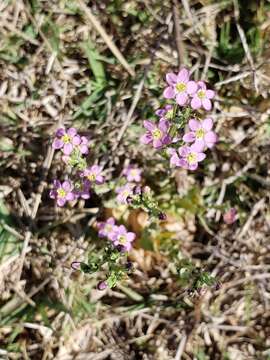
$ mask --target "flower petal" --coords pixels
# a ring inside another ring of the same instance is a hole
[[[67,134],[72,137],[73,137],[77,134],[77,130],[75,128],[71,128],[67,130]]]
[[[212,104],[210,100],[206,98],[202,100],[202,104],[204,109],[208,111],[210,111],[212,108]]]
[[[162,139],[162,141],[163,145],[167,145],[171,143],[172,140],[170,135],[166,134],[168,135],[165,135]]]
[[[173,73],[170,73],[166,74],[166,80],[169,85],[173,86],[177,81],[177,75]]]
[[[211,148],[211,146],[212,148],[217,141],[218,141],[218,138],[215,132],[211,131],[209,132],[205,135],[205,140],[207,147]]]
[[[165,109],[159,109],[155,111],[155,114],[160,117],[163,117],[165,115],[166,111]]]
[[[57,205],[61,207],[63,207],[65,205],[66,201],[66,199],[64,198],[58,198],[57,201]]]
[[[186,133],[183,137],[183,141],[189,143],[195,141],[196,137],[194,133],[195,132],[190,132]]]
[[[182,82],[187,83],[189,80],[189,71],[185,68],[184,68],[181,70],[180,71],[177,76],[177,82]]]
[[[53,149],[58,149],[62,148],[64,144],[62,140],[57,138],[55,138],[52,144]]]
[[[149,133],[144,134],[146,135],[141,136],[140,141],[142,144],[147,144],[151,143],[153,139],[151,134]]]
[[[74,193],[70,192],[66,195],[66,200],[71,201],[72,201],[76,198],[75,197]]]
[[[73,147],[71,143],[66,143],[65,145],[64,143],[63,151],[65,155],[70,155],[73,149]]]
[[[76,146],[80,144],[81,142],[81,137],[79,135],[75,135],[72,140],[72,144]]]
[[[193,171],[197,169],[198,167],[198,163],[191,163],[193,164],[188,164],[188,169]]]
[[[135,233],[131,232],[128,232],[126,235],[126,239],[130,242],[134,241],[135,237],[136,237]]]
[[[206,90],[207,89],[206,85],[204,81],[198,81],[197,84],[201,89]]]
[[[87,145],[83,145],[85,144],[81,145],[80,145],[79,149],[80,149],[81,154],[86,154],[84,155],[88,154],[89,151]]]
[[[72,188],[72,185],[70,181],[67,180],[62,183],[62,187],[66,192],[70,192]]]
[[[194,142],[195,143],[191,145],[190,150],[193,152],[199,153],[202,152],[205,146],[205,142],[202,140],[197,140]]]
[[[213,120],[210,118],[205,118],[207,119],[203,120],[202,124],[202,128],[207,131],[210,131],[212,129],[213,125]]]
[[[148,120],[145,120],[143,123],[143,125],[147,130],[152,131],[155,129],[156,129],[156,125],[152,122]]]
[[[153,147],[159,149],[157,148],[161,148],[163,145],[163,144],[162,140],[158,139],[154,139],[153,142]]]
[[[59,128],[58,130],[57,128],[56,135],[58,137],[62,137],[65,133],[65,129],[63,128]]]
[[[197,153],[197,160],[198,162],[202,161],[206,158],[206,154],[204,153]]]
[[[190,148],[187,146],[181,146],[178,150],[179,155],[182,157],[186,157],[190,152]]]
[[[201,129],[201,125],[200,121],[199,121],[195,119],[190,119],[188,124],[190,129],[190,130],[195,131],[199,129],[200,127]]]
[[[170,126],[170,125],[169,121],[162,119],[159,122],[158,127],[162,132],[166,133],[168,130]]]
[[[194,94],[197,90],[198,87],[196,82],[194,81],[189,81],[187,84],[187,93],[190,94]]]
[[[181,106],[184,106],[186,103],[188,99],[188,97],[187,93],[184,92],[182,93],[177,94],[176,98],[176,102]]]
[[[211,90],[207,90],[206,92],[206,96],[209,100],[210,99],[214,98],[215,95],[215,91]]]
[[[202,104],[202,103],[198,96],[196,95],[192,98],[191,103],[192,104],[190,104],[192,108],[193,109],[195,110],[200,108]]]
[[[163,95],[166,99],[170,99],[174,98],[175,94],[174,88],[170,86],[168,87],[164,90]]]

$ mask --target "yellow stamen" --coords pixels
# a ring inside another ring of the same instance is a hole
[[[62,198],[66,196],[66,193],[64,189],[63,188],[59,188],[57,191],[58,196]]]
[[[161,138],[162,136],[162,132],[158,129],[154,129],[156,130],[153,130],[152,134],[154,139],[156,139],[156,140]]]
[[[92,173],[93,174],[91,174],[87,176],[88,180],[92,182],[96,180],[96,175]]]
[[[65,144],[70,142],[71,139],[69,135],[65,134],[66,135],[62,136],[62,140]]]
[[[197,154],[195,153],[190,153],[189,155],[188,153],[187,160],[189,164],[193,164],[197,162]]]
[[[197,96],[201,99],[205,98],[206,93],[205,92],[204,90],[200,90],[197,92]]]
[[[175,87],[177,91],[178,92],[182,92],[186,91],[187,87],[185,83],[181,82],[179,83],[177,83]]]
[[[201,139],[204,137],[205,133],[204,129],[201,128],[197,130],[196,133],[196,138]]]

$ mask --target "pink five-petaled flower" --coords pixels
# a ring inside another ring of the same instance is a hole
[[[116,230],[115,227],[115,220],[113,217],[109,217],[105,222],[99,222],[97,225],[99,231],[98,232],[98,236],[102,238],[106,237],[110,239],[112,239],[114,235]]]
[[[94,165],[84,170],[83,175],[91,184],[95,184],[99,185],[104,183],[104,177],[100,174],[102,174],[102,167],[97,165]]]
[[[130,165],[123,170],[123,175],[125,175],[128,181],[131,182],[140,182],[141,180],[141,176],[142,170],[137,167]]]
[[[144,122],[144,126],[147,130],[146,134],[141,137],[140,141],[144,144],[148,144],[152,143],[154,148],[160,148],[170,143],[171,139],[170,135],[168,133],[169,127],[170,129],[170,124],[167,120],[161,119],[158,124],[158,125],[150,121],[146,120]]]
[[[187,69],[183,68],[177,75],[174,73],[168,73],[166,76],[166,80],[169,86],[165,89],[163,94],[165,98],[170,99],[175,98],[177,103],[181,106],[182,106],[186,105],[189,99],[189,95],[190,95],[194,94],[197,90],[197,85],[195,81],[190,81],[189,78],[189,72]]]
[[[165,107],[160,109],[156,110],[155,114],[161,118],[159,119],[168,120],[172,120],[174,115],[174,112],[173,105],[165,105]]]
[[[212,107],[211,99],[213,99],[216,93],[212,90],[208,90],[205,83],[202,81],[200,81],[196,84],[198,84],[198,88],[191,101],[191,105],[192,109],[196,110],[202,107],[206,110],[209,111],[213,108]]]
[[[69,155],[71,154],[75,146],[78,146],[81,142],[81,137],[77,134],[77,130],[75,128],[71,128],[66,131],[64,128],[61,128],[56,131],[56,136],[54,140],[52,145],[54,149],[62,149],[64,154],[68,156]]]
[[[204,147],[200,144],[195,143],[189,147],[187,146],[183,146],[178,149],[178,154],[176,151],[172,153],[172,158],[171,156],[170,162],[171,166],[175,166],[180,167],[191,170],[196,170],[198,166],[198,163],[205,159],[206,155],[202,152]]]
[[[51,190],[49,195],[51,199],[56,199],[57,205],[61,207],[64,206],[67,201],[71,201],[75,199],[75,196],[73,192],[73,186],[71,182],[67,180],[62,183],[58,180],[54,180],[53,184],[54,186],[53,190]]]
[[[190,119],[188,124],[191,131],[187,133],[183,136],[183,141],[187,143],[196,142],[194,143],[199,143],[204,147],[211,148],[214,146],[218,139],[216,133],[212,131],[213,124],[213,120],[211,118],[207,118],[201,122],[197,120],[193,119]]]
[[[132,244],[131,244],[134,240],[136,236],[135,233],[131,232],[128,232],[125,226],[124,225],[120,225],[115,227],[115,231],[113,236],[112,239],[114,246],[118,246],[120,245],[124,251],[128,251],[132,248]]]
[[[133,195],[133,191],[134,185],[130,183],[128,183],[123,186],[116,188],[117,197],[117,201],[121,204],[128,204],[128,197]]]

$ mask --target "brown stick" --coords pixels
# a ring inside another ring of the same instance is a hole
[[[186,58],[185,54],[185,50],[183,42],[181,37],[180,24],[180,19],[179,12],[178,1],[177,0],[173,0],[173,14],[174,22],[175,40],[177,49],[178,57],[178,63],[179,67],[185,64],[185,58]]]

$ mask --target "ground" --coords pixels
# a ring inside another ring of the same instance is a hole
[[[193,0],[171,1],[163,0],[106,0],[102,1],[68,0],[1,0],[0,5],[0,238],[0,359],[29,359],[150,360],[208,359],[237,360],[270,358],[270,235],[269,190],[270,108],[269,95],[270,73],[269,56],[270,2],[265,0],[235,1]],[[212,115],[219,141],[196,173],[183,170],[169,170],[157,152],[139,144],[143,120],[153,118],[154,110],[164,103],[163,92],[166,72],[178,71],[180,65],[188,67],[196,80],[202,78],[217,92]],[[93,140],[89,157],[102,163],[110,180],[118,177],[124,163],[136,163],[142,168],[145,183],[153,188],[157,199],[167,218],[152,234],[151,239],[144,236],[148,224],[144,211],[115,207],[109,196],[94,196],[89,200],[59,210],[49,196],[52,180],[63,175],[61,160],[52,151],[53,134],[60,125],[73,126]],[[137,242],[129,256],[135,267],[132,274],[114,288],[99,292],[96,287],[104,273],[84,274],[71,268],[72,261],[84,261],[101,245],[94,235],[96,219],[106,218],[112,214],[120,219],[137,234]],[[192,292],[179,281],[170,255],[208,272],[216,279],[214,284]],[[237,221],[230,226],[223,221],[224,211],[230,207],[237,208]]]

